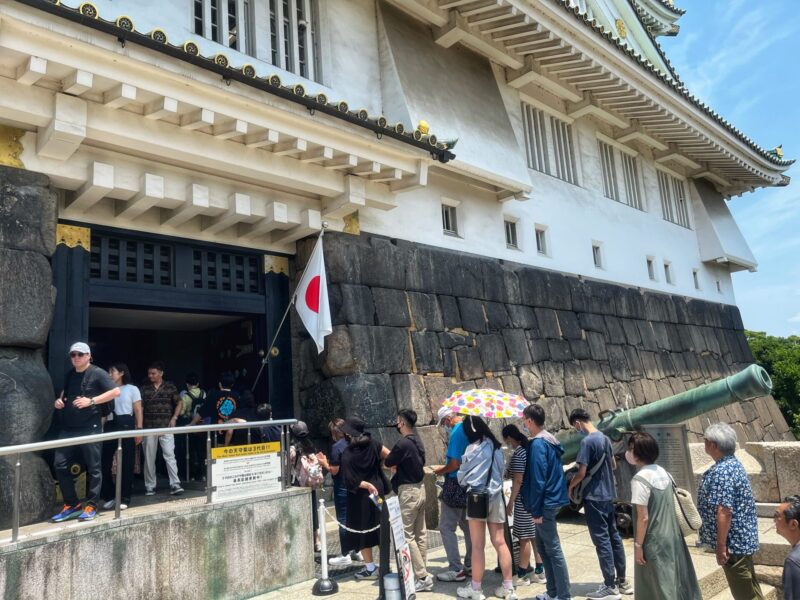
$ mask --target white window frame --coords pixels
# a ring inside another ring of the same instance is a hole
[[[621,161],[626,200],[627,205],[638,210],[644,210],[643,193],[643,187],[641,184],[641,170],[639,166],[637,157],[626,153],[621,153]]]
[[[580,173],[576,150],[575,135],[572,128],[573,119],[565,118],[556,110],[524,98],[521,103],[521,110],[528,168],[557,178],[574,185],[579,186]]]
[[[534,235],[537,254],[541,256],[549,257],[550,254],[549,250],[548,227],[540,224],[535,224],[534,229]]]
[[[267,54],[271,63],[280,68],[311,80],[319,80],[317,25],[318,21],[317,2],[313,0],[267,0],[268,25],[267,30]],[[300,25],[301,20],[297,14],[300,6],[305,27],[301,30]],[[305,73],[301,72],[301,65],[305,60]],[[300,51],[300,42],[303,38],[303,52]],[[273,48],[273,33],[276,37]]]
[[[615,163],[615,156],[614,147],[602,140],[598,140],[598,144],[600,155],[601,168],[603,179],[603,189],[604,195],[608,198],[616,201],[620,201],[619,188]]]
[[[592,240],[592,253],[593,263],[596,268],[601,269],[605,269],[605,264],[603,252],[603,243],[595,240]]]
[[[459,237],[458,216],[458,206],[455,204],[451,204],[443,201],[441,204],[442,218],[442,225],[443,233],[448,236]],[[449,219],[450,223],[450,228],[447,227]]]
[[[225,47],[230,48],[251,56],[256,56],[256,49],[254,32],[255,28],[255,13],[254,8],[255,0],[193,0],[191,13],[192,21],[191,31]],[[236,10],[236,47],[234,48],[230,45],[229,38],[230,32],[228,14],[231,1]],[[198,33],[197,21],[197,7],[202,7],[200,18],[202,22],[202,33]],[[216,20],[212,18],[212,7],[216,12]]]
[[[654,281],[658,281],[656,273],[655,264],[655,257],[651,256],[646,256],[646,262],[649,280]]]
[[[670,285],[675,285],[674,273],[672,269],[672,265],[671,261],[664,260],[663,266],[665,277],[665,282]]]
[[[662,215],[665,220],[687,229],[692,229],[689,207],[689,198],[687,192],[686,183],[684,179],[662,169],[656,169],[662,210]]]
[[[506,247],[509,249],[520,250],[521,246],[519,242],[519,232],[517,227],[518,219],[514,217],[504,216],[504,231],[506,243]]]

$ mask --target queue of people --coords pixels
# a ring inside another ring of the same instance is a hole
[[[183,390],[165,378],[165,368],[162,362],[152,362],[147,369],[147,383],[139,387],[133,384],[131,372],[125,363],[114,363],[107,371],[93,364],[90,346],[82,341],[70,346],[69,355],[72,367],[66,375],[62,389],[54,404],[60,424],[59,439],[109,432],[173,427],[202,423],[236,423],[271,419],[271,406],[264,404],[257,406],[251,391],[240,393],[233,389],[235,378],[231,373],[222,373],[217,388],[205,392],[200,389],[198,375],[189,373]],[[82,521],[95,519],[99,507],[110,510],[115,508],[114,458],[118,443],[114,440],[59,448],[55,453],[54,468],[64,501],[62,509],[51,521],[61,522],[77,518]],[[126,509],[131,504],[137,447],[143,450],[143,472],[146,497],[155,495],[157,483],[156,460],[160,449],[168,477],[170,494],[177,495],[184,493],[180,480],[205,479],[205,434],[163,435],[122,439],[120,510]],[[217,445],[230,445],[280,440],[280,426],[268,426],[249,430],[228,430],[217,437]],[[71,468],[76,462],[85,465],[87,476],[87,496],[82,502],[78,498]],[[189,472],[178,467],[187,463],[181,459],[189,454]]]
[[[504,427],[501,438],[512,451],[507,470],[499,441],[483,418],[454,414],[450,408],[441,408],[436,421],[448,433],[446,463],[432,472],[445,478],[440,497],[440,528],[448,566],[434,576],[440,583],[466,582],[454,590],[457,598],[484,600],[485,546],[487,535],[497,554],[502,584],[493,591],[496,598],[518,599],[519,586],[535,583],[546,584],[546,592],[536,595],[535,600],[571,600],[572,596],[569,570],[561,547],[556,516],[571,498],[580,497],[603,578],[597,590],[584,596],[592,600],[617,600],[630,595],[649,600],[701,600],[700,586],[676,513],[675,483],[670,474],[656,463],[660,452],[656,440],[646,432],[633,432],[624,458],[636,471],[631,484],[631,502],[634,512],[634,552],[633,583],[628,577],[626,558],[614,515],[615,485],[613,476],[615,461],[609,440],[592,425],[589,415],[582,409],[573,410],[568,421],[583,437],[576,461],[577,473],[567,484],[561,459],[563,447],[545,427],[545,411],[536,403],[524,408],[521,430],[515,424]],[[345,566],[363,557],[364,567],[354,575],[358,581],[378,577],[372,549],[379,543],[380,501],[390,490],[381,467],[393,470],[391,488],[399,497],[406,538],[411,548],[417,593],[433,590],[434,577],[427,567],[424,516],[425,495],[422,483],[425,452],[414,431],[417,415],[408,409],[398,412],[396,425],[402,437],[390,451],[372,438],[360,418],[334,419],[329,426],[334,444],[330,458],[318,452],[319,463],[334,475],[334,496],[340,528],[342,555],[330,558],[330,565]],[[735,600],[756,600],[763,597],[752,567],[752,556],[758,547],[754,500],[746,474],[734,454],[737,434],[726,424],[715,424],[705,432],[706,451],[716,462],[703,478],[697,503],[704,522],[699,539],[715,551]],[[788,497],[775,513],[776,528],[794,546],[785,566],[785,598],[800,599],[800,496]],[[512,573],[512,557],[503,530],[506,519],[513,519],[512,535],[519,541],[519,562]],[[511,496],[507,503],[502,492],[504,471],[511,482]],[[463,554],[455,531],[462,528],[465,546]]]

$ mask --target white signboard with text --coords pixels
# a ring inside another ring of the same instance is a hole
[[[211,470],[212,502],[273,493],[281,491],[280,442],[265,443],[212,448],[212,466]]]
[[[416,594],[415,585],[415,579],[411,562],[411,558],[409,546],[405,539],[404,527],[400,508],[399,499],[396,497],[386,498],[386,506],[389,513],[389,520],[394,542],[397,562],[397,566],[405,593],[405,598],[408,599],[414,598]]]

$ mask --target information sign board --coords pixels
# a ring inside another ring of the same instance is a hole
[[[282,490],[281,479],[280,442],[264,443],[213,448],[211,452],[212,463],[211,467],[212,502],[278,492]]]
[[[385,504],[386,508],[389,512],[389,518],[390,526],[394,540],[397,567],[401,580],[405,599],[410,600],[416,597],[415,582],[409,546],[406,541],[399,499],[396,497],[387,498]]]
[[[671,474],[677,486],[688,491],[696,498],[695,484],[690,454],[688,444],[688,437],[686,426],[682,424],[644,425],[643,430],[653,436],[659,447],[659,459],[655,462]]]

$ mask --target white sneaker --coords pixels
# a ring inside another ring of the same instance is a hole
[[[609,587],[603,584],[599,587],[597,591],[590,593],[586,596],[588,600],[621,600],[621,596],[617,587]]]
[[[146,489],[145,492],[145,496],[154,496],[155,494],[155,489]]]
[[[472,589],[471,583],[465,586],[457,588],[456,592],[458,597],[467,599],[468,600],[486,600],[486,599],[481,589],[475,590]]]
[[[103,504],[103,509],[107,510],[111,510],[115,508],[115,499],[114,501],[113,499],[108,501]],[[127,505],[123,503],[120,504],[120,509],[123,510],[127,509]]]
[[[557,597],[553,597],[549,596],[549,594],[545,592],[545,593],[537,595],[534,600],[559,600],[559,598]]]
[[[434,586],[434,582],[433,578],[430,574],[424,578],[417,579],[415,585],[415,592],[428,592],[432,591]]]
[[[332,566],[342,567],[343,566],[347,566],[351,565],[353,561],[349,555],[340,556],[332,557],[328,560],[328,564]]]
[[[502,585],[495,589],[494,595],[500,598],[507,600],[518,600],[518,597],[513,588],[505,588]]]

